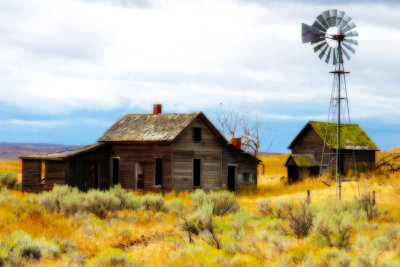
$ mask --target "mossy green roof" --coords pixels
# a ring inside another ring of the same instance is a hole
[[[295,162],[298,167],[309,167],[313,166],[313,165],[309,158],[308,158],[304,156],[299,156],[301,157],[293,157]]]
[[[365,132],[359,125],[355,124],[341,124],[340,133],[341,136],[340,149],[368,150],[379,150],[375,143],[371,140]],[[330,123],[324,122],[310,121],[311,126],[312,126],[321,138],[325,140],[325,141],[331,149],[337,149],[337,123]]]

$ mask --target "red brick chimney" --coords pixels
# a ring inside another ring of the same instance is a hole
[[[232,138],[231,143],[231,144],[237,148],[241,149],[241,138]]]
[[[154,104],[153,107],[153,115],[157,115],[162,113],[162,104]]]

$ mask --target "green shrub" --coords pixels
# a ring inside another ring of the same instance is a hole
[[[199,219],[198,228],[202,231],[207,231],[210,235],[211,239],[207,242],[212,245],[215,245],[217,249],[221,248],[220,240],[218,236],[217,237],[216,229],[213,216],[213,204],[209,203],[205,203],[197,210],[197,215]]]
[[[5,187],[9,188],[7,189],[12,189],[16,185],[18,180],[18,176],[17,173],[13,172],[7,172],[0,174],[0,187],[6,186]]]
[[[70,240],[68,239],[63,239],[61,240],[57,238],[54,240],[56,244],[57,243],[63,253],[66,253],[77,250],[78,249],[77,245]]]
[[[111,248],[101,252],[101,253],[90,260],[87,265],[91,267],[95,267],[120,266],[137,266],[136,261],[126,253],[121,250],[117,249],[111,249]]]
[[[194,192],[190,193],[189,197],[191,201],[194,208],[196,209],[201,207],[205,201],[206,200],[207,194],[201,189],[196,189]]]
[[[84,203],[82,203],[82,207],[84,211],[90,212],[94,214],[103,220],[105,218],[108,211],[114,211],[119,209],[121,205],[120,199],[109,192],[106,191],[90,190],[85,197]]]
[[[182,215],[186,210],[186,207],[182,200],[183,199],[178,198],[174,198],[167,203],[168,209],[172,211],[173,212],[178,215]]]
[[[48,241],[44,239],[32,239],[29,235],[22,231],[18,231],[0,240],[0,266],[19,266],[23,265],[25,261],[30,260],[39,260],[42,258],[53,258],[58,257],[60,253],[60,249],[55,243]]]
[[[200,220],[196,213],[191,215],[181,217],[183,218],[180,225],[183,231],[187,232],[188,233],[188,237],[189,243],[192,243],[193,242],[192,235],[198,235],[200,230],[199,228],[199,224]]]
[[[120,205],[120,209],[134,209],[132,210],[138,209],[140,205],[140,201],[136,198],[134,196],[132,192],[129,192],[122,188],[120,184],[116,185],[110,189],[110,193],[119,199],[121,204]]]
[[[286,218],[288,210],[292,208],[290,203],[284,202],[278,202],[273,206],[271,203],[270,199],[264,198],[262,198],[257,201],[257,208],[260,213],[265,216],[269,216],[273,218],[284,219]]]
[[[222,216],[226,214],[235,212],[239,210],[239,204],[235,196],[232,192],[224,191],[216,191],[208,194],[206,198],[206,202],[212,204],[213,208],[213,214]]]
[[[13,201],[17,201],[17,198],[11,195],[10,194],[7,188],[8,187],[2,187],[0,193],[0,203],[4,202]]]
[[[70,187],[67,185],[54,185],[52,191],[48,192],[42,194],[39,199],[39,203],[46,209],[53,212],[60,212],[61,210],[61,206],[62,198],[72,193],[73,192],[77,192],[79,191],[75,188]]]
[[[292,230],[297,238],[302,238],[308,236],[309,233],[313,225],[313,221],[315,216],[313,211],[307,201],[301,201],[299,206],[295,206],[291,207],[288,211],[288,215],[289,225]]]
[[[234,238],[238,240],[242,238],[244,235],[248,225],[250,215],[244,210],[242,208],[240,211],[235,214],[232,218],[231,223],[232,228],[234,232]]]
[[[359,200],[357,199],[354,200],[354,203],[357,208],[363,210],[365,213],[369,221],[371,220],[378,215],[378,207],[373,203],[371,198],[369,194],[364,194]]]
[[[85,194],[74,190],[74,191],[67,195],[66,195],[60,199],[60,209],[67,215],[73,215],[78,212],[82,211],[82,205],[86,200]]]
[[[166,211],[167,209],[164,198],[160,195],[145,195],[141,200],[141,204],[142,208],[146,210],[161,211]]]

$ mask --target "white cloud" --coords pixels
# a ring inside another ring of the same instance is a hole
[[[298,114],[300,108],[306,105],[318,107],[329,100],[332,78],[328,72],[332,68],[319,60],[309,45],[300,44],[300,22],[312,23],[316,15],[331,6],[287,2],[273,2],[266,4],[230,0],[218,1],[171,0],[137,1],[95,1],[39,0],[32,2],[16,0],[0,3],[0,101],[9,105],[45,114],[66,113],[77,110],[109,110],[126,106],[148,108],[153,102],[161,102],[172,111],[198,110],[214,106],[221,102],[236,105],[248,105],[257,111],[276,118],[293,119],[306,117],[310,114],[318,114],[319,110],[310,111],[306,114]],[[397,95],[400,79],[395,71],[399,69],[400,55],[397,50],[400,45],[400,24],[397,18],[400,6],[391,6],[356,3],[340,7],[353,17],[358,26],[360,44],[350,62],[346,65],[352,72],[348,79],[348,86],[353,117],[384,116],[399,120],[397,109],[400,99],[392,96]]]

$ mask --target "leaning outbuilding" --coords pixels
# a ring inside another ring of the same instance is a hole
[[[127,189],[151,191],[191,191],[197,188],[210,189],[227,189],[234,191],[243,186],[257,186],[257,164],[261,161],[242,150],[239,142],[229,143],[225,138],[202,112],[162,114],[161,105],[157,104],[154,108],[153,114],[125,114],[116,122],[99,138],[98,143],[55,153],[22,156],[22,186],[24,191],[36,192],[52,188],[53,184],[66,184],[77,187],[82,190],[93,188],[106,189],[114,185],[118,184]]]
[[[318,176],[320,172],[325,173],[333,173],[335,166],[334,161],[337,147],[337,123],[330,123],[314,121],[309,121],[288,147],[292,152],[285,165],[287,168],[289,182],[293,182],[306,177]],[[357,166],[358,171],[372,170],[375,166],[375,152],[379,150],[375,143],[371,140],[363,129],[358,124],[341,124],[341,142],[340,146],[341,160],[342,160],[340,173],[345,174],[350,170],[354,170],[354,166]],[[325,155],[322,161],[323,154]]]

